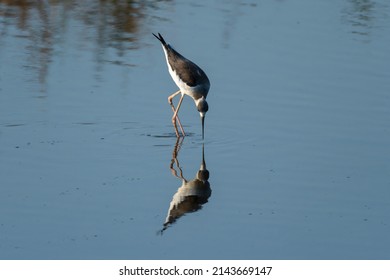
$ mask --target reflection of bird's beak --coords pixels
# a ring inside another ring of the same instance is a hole
[[[201,113],[201,117],[202,127],[202,139],[204,139],[204,124],[205,114],[203,113]]]
[[[204,152],[204,144],[203,142],[202,149],[202,157],[201,170],[206,170],[206,166]]]

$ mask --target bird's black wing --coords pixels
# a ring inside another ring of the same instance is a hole
[[[171,68],[180,78],[184,82],[189,86],[193,87],[194,86],[208,82],[208,79],[206,75],[203,70],[194,63],[184,57],[175,50],[169,45],[166,46],[168,57],[168,61]]]

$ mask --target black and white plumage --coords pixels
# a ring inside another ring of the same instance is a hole
[[[164,51],[168,67],[168,70],[173,80],[179,88],[179,90],[168,97],[168,101],[174,112],[172,119],[177,137],[180,137],[176,124],[176,119],[178,122],[183,136],[185,136],[183,128],[178,117],[178,112],[183,99],[185,95],[190,96],[194,101],[201,117],[202,127],[202,138],[204,138],[204,121],[205,115],[208,110],[208,104],[206,100],[207,95],[210,88],[210,82],[207,76],[201,68],[191,61],[187,59],[166,43],[160,32],[158,35],[153,34],[161,43]],[[181,97],[175,110],[172,99],[181,92]]]

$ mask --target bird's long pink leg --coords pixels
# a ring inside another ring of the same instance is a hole
[[[177,129],[176,124],[176,119],[178,123],[183,136],[184,138],[185,134],[185,133],[181,123],[179,117],[177,113],[180,105],[178,105],[178,109],[176,110],[173,104],[172,100],[176,95],[180,94],[180,90],[179,90],[168,97],[168,102],[171,106],[172,110],[173,110],[174,114],[175,117],[172,117],[172,121],[174,126],[177,137],[181,137],[180,136]],[[182,98],[181,98],[179,102],[179,104],[181,104]]]
[[[182,95],[177,106],[176,110],[174,112],[174,116],[173,114],[172,121],[175,126],[176,124],[176,120],[178,113],[179,110],[184,97],[184,95]],[[180,123],[180,127],[182,132],[183,137],[185,137],[185,133],[183,128]],[[176,133],[179,138],[177,131],[176,132]]]

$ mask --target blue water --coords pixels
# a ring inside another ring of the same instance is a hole
[[[0,259],[390,259],[390,149],[390,53],[390,7],[386,0],[339,1],[216,1],[208,3],[185,1],[130,3],[126,1],[60,1],[48,4],[11,4],[0,0],[0,214]],[[200,66],[210,78],[211,88],[208,97],[210,109],[206,116],[205,138],[202,142],[200,120],[192,99],[185,98],[179,114],[188,136],[178,145],[171,122],[172,112],[166,98],[177,90],[168,73],[163,51],[151,33],[160,32],[177,50]],[[203,146],[205,166],[201,166]]]

